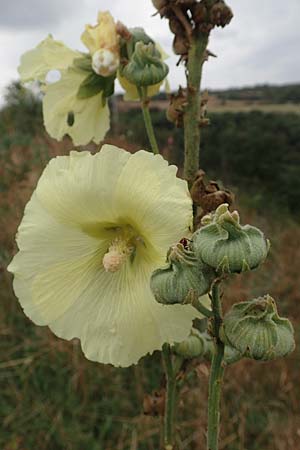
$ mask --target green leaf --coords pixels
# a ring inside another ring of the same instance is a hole
[[[84,56],[79,58],[75,58],[73,61],[74,66],[79,69],[84,71],[91,72],[92,72],[92,59],[90,55],[89,54],[85,54]]]
[[[77,93],[77,99],[84,99],[92,97],[102,92],[103,94],[103,99],[104,105],[107,97],[111,96],[114,92],[114,85],[115,75],[108,77],[103,77],[93,72],[91,72],[82,82]]]

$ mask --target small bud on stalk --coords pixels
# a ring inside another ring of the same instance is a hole
[[[182,342],[174,344],[173,349],[174,353],[187,359],[191,359],[197,357],[203,356],[204,357],[209,350],[211,340],[206,333],[200,333],[196,328],[192,328],[191,332],[187,339]]]
[[[243,356],[258,360],[270,360],[285,356],[292,352],[295,347],[293,327],[288,319],[279,317],[274,299],[268,295],[253,300],[235,304],[225,316],[221,332],[224,342],[229,344],[240,352]]]

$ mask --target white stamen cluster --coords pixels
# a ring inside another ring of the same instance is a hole
[[[127,257],[131,255],[134,250],[133,246],[129,244],[129,242],[118,237],[111,245],[108,250],[108,251],[104,256],[102,261],[104,268],[106,272],[115,272],[119,270],[124,262],[126,261]]]
[[[118,55],[107,49],[100,49],[94,53],[92,59],[92,67],[95,72],[99,75],[104,76],[102,77],[107,77],[115,73],[119,65],[119,59]]]

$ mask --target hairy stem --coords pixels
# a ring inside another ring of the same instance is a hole
[[[149,106],[149,100],[147,97],[147,88],[143,88],[137,87],[141,102],[141,106],[146,130],[151,147],[153,153],[155,154],[159,154],[159,150],[156,139],[154,131],[150,113]]]
[[[202,315],[208,318],[214,317],[213,316],[213,312],[209,309],[204,306],[198,298],[197,297],[196,301],[192,301],[191,303],[193,307],[199,311]]]
[[[208,34],[199,32],[192,37],[190,48],[188,55],[187,70],[187,105],[184,116],[184,144],[185,150],[184,173],[185,179],[191,184],[199,167],[200,133],[200,89],[203,64],[205,60],[205,53],[208,42]]]
[[[172,359],[171,349],[169,344],[164,344],[162,351],[165,366],[167,386],[166,393],[165,415],[164,418],[164,446],[165,450],[174,450],[174,427],[175,419],[176,397],[176,372],[174,369]]]
[[[224,370],[223,360],[224,356],[224,345],[219,336],[220,328],[222,321],[222,314],[221,303],[219,293],[219,282],[216,282],[212,288],[212,310],[214,315],[213,322],[213,332],[215,343],[215,348],[212,360],[209,384],[208,415],[208,427],[207,446],[207,450],[218,450],[219,425],[220,419],[220,403],[222,382]]]

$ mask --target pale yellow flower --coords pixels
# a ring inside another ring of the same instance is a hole
[[[198,314],[191,305],[166,305],[157,304],[150,290],[150,276],[153,270],[163,265],[169,246],[188,233],[192,218],[192,204],[186,182],[176,178],[176,167],[169,166],[161,156],[142,151],[132,154],[113,146],[105,145],[99,154],[92,155],[88,152],[71,152],[70,156],[57,157],[50,162],[43,173],[35,191],[26,207],[24,217],[18,231],[17,240],[19,251],[8,268],[14,275],[14,290],[26,314],[38,325],[48,325],[55,334],[65,339],[80,338],[83,350],[88,359],[125,367],[137,362],[142,356],[162,347],[163,343],[181,342],[189,335],[193,320]]]
[[[96,26],[87,25],[85,30],[81,37],[82,41],[89,51],[92,56],[92,66],[95,72],[103,76],[108,76],[113,74],[117,69],[119,65],[120,59],[119,37],[116,30],[116,26],[114,20],[109,12],[98,12],[98,22]]]
[[[91,141],[98,143],[103,139],[110,126],[110,115],[107,103],[103,105],[101,92],[96,95],[83,99],[77,98],[77,93],[80,85],[86,76],[85,72],[78,69],[69,68],[58,82],[50,84],[45,87],[46,94],[43,100],[43,112],[45,125],[49,134],[60,141],[66,133],[72,138],[75,145],[85,145]],[[68,122],[69,114],[74,114],[74,124]]]
[[[65,46],[62,42],[56,41],[50,36],[40,43],[36,48],[27,52],[22,56],[19,71],[22,83],[37,80],[42,83],[42,88],[45,94],[43,101],[43,114],[45,127],[50,136],[60,141],[65,135],[69,135],[72,139],[75,145],[84,145],[92,141],[99,143],[104,137],[109,128],[109,109],[106,102],[104,106],[102,99],[102,91],[91,97],[82,99],[77,96],[81,84],[89,74],[85,71],[73,66],[74,59],[82,57],[81,53],[72,50]],[[47,83],[46,76],[52,70],[59,70],[61,76],[59,80],[53,83]]]

